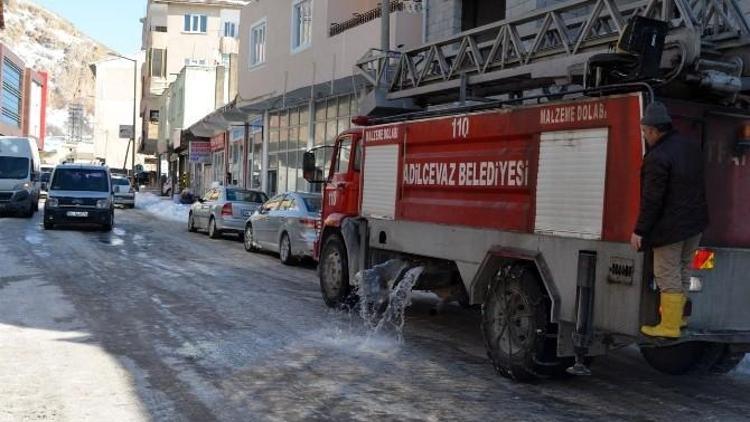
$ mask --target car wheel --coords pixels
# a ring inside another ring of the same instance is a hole
[[[43,226],[45,230],[50,230],[54,228],[54,225],[50,222],[44,219]]]
[[[211,218],[209,222],[208,231],[208,236],[212,239],[217,239],[221,237],[221,233],[217,230],[216,225],[215,219]]]
[[[33,201],[30,201],[28,208],[28,209],[23,212],[22,215],[23,218],[32,218],[34,215],[35,211]]]
[[[113,228],[114,224],[114,214],[113,212],[110,216],[109,222],[103,225],[102,230],[105,232],[111,232]]]
[[[279,249],[279,254],[281,262],[285,265],[293,265],[296,260],[292,254],[290,238],[286,232],[284,232],[281,237]]]
[[[252,225],[248,224],[245,228],[243,239],[243,243],[244,247],[247,252],[253,252],[257,250],[257,249],[254,243],[254,238],[252,230]]]
[[[192,213],[189,214],[188,224],[188,228],[189,232],[197,232],[197,228],[195,226],[194,217]]]

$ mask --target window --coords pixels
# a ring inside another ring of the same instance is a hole
[[[226,190],[227,197],[227,201],[245,202],[256,203],[262,203],[268,200],[267,196],[261,192],[241,190]]]
[[[312,38],[312,0],[296,0],[293,5],[292,16],[292,50],[295,51],[304,49],[310,45]]]
[[[308,212],[320,212],[322,205],[322,198],[318,197],[303,197],[304,202]]]
[[[236,36],[236,23],[232,22],[224,22],[224,37],[228,37],[235,38]]]
[[[291,210],[294,203],[294,199],[289,196],[286,196],[282,201],[279,206],[279,211],[287,211]]]
[[[184,32],[193,33],[207,33],[207,15],[190,14],[186,14],[184,17]]]
[[[263,209],[265,212],[272,211],[276,210],[280,204],[284,197],[284,194],[279,194],[281,195],[277,195],[263,205]]]
[[[158,123],[159,121],[159,110],[150,110],[149,113],[149,121],[152,123]]]
[[[61,169],[55,170],[52,186],[52,190],[78,191],[95,192],[106,192],[110,191],[108,174],[102,170],[95,170]]]
[[[184,62],[185,66],[195,65],[193,66],[201,65],[205,65],[207,60],[203,59],[186,58]]]
[[[341,141],[339,148],[338,155],[337,165],[336,169],[336,173],[343,173],[348,172],[352,146],[352,141],[351,137],[347,137]]]
[[[28,176],[30,167],[28,158],[16,157],[0,157],[0,179],[23,179]]]
[[[265,62],[266,58],[266,43],[267,25],[265,21],[261,21],[253,26],[250,31],[250,66],[256,66]]]
[[[150,59],[151,69],[151,77],[155,77],[166,78],[167,49],[151,49]]]
[[[20,128],[21,126],[21,103],[22,81],[22,69],[5,57],[2,67],[2,114],[0,117],[3,123]]]

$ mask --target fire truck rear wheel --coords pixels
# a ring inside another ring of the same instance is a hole
[[[349,282],[348,259],[345,245],[343,240],[339,234],[332,234],[326,238],[321,252],[319,266],[318,270],[322,295],[326,305],[332,308],[347,308],[351,306],[353,301],[352,291]]]
[[[710,368],[710,372],[717,374],[725,374],[734,370],[743,360],[746,354],[743,352],[735,352],[730,350],[729,345],[723,345],[723,351],[718,359],[713,364]]]
[[[672,375],[682,375],[700,369],[699,367],[705,365],[707,349],[707,343],[695,342],[687,342],[669,346],[651,347],[641,347],[641,353],[649,365],[658,371]]]
[[[548,344],[545,340],[548,329],[549,313],[548,299],[543,291],[536,273],[531,267],[521,264],[515,264],[503,268],[489,286],[482,310],[482,329],[489,357],[499,374],[518,381],[526,381],[555,374],[560,363],[556,361],[556,352],[548,350]]]

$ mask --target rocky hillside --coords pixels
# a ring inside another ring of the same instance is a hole
[[[27,0],[10,0],[5,11],[6,30],[0,32],[0,40],[25,61],[28,67],[47,71],[50,76],[50,93],[48,113],[48,134],[59,135],[66,133],[67,105],[73,103],[80,103],[84,105],[88,116],[93,114],[94,102],[93,97],[95,88],[93,75],[89,67],[91,63],[106,55],[110,49],[80,32],[71,22]]]

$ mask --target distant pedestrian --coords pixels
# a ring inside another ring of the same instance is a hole
[[[647,107],[641,122],[643,135],[648,146],[641,170],[641,199],[639,216],[631,241],[632,246],[638,250],[647,247],[653,248],[653,265],[655,281],[660,290],[661,320],[657,326],[642,326],[641,332],[650,336],[675,338],[680,337],[684,309],[687,300],[684,289],[690,278],[692,258],[699,245],[702,234],[708,224],[708,219],[702,151],[699,142],[682,137],[673,127],[671,119],[664,104],[655,101]]]
[[[192,205],[195,201],[195,197],[191,190],[187,188],[186,188],[184,189],[183,189],[180,196],[180,200],[181,204],[183,204]]]

